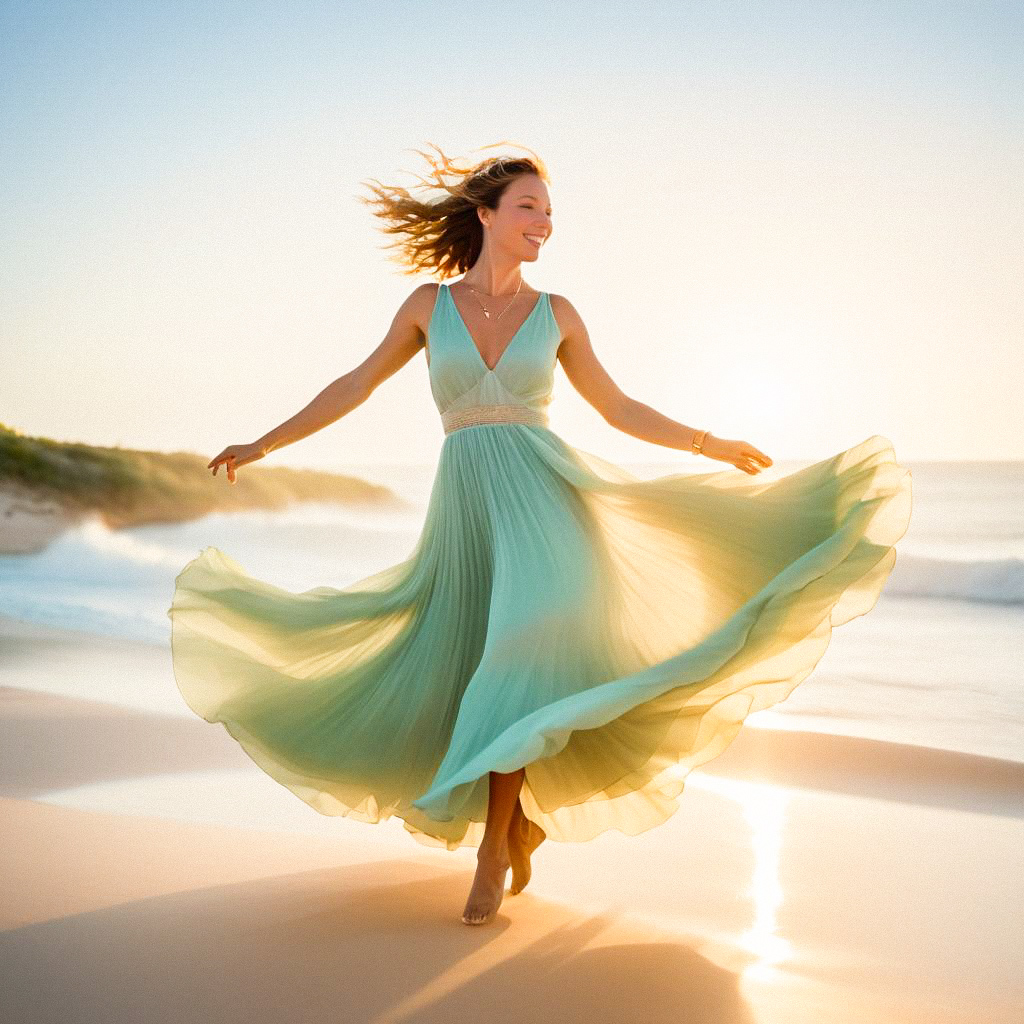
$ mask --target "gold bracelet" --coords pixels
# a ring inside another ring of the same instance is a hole
[[[695,434],[691,444],[691,451],[697,454],[702,454],[708,431],[704,430],[705,431],[700,431]]]

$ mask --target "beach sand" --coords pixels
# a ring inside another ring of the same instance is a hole
[[[53,540],[85,518],[83,514],[73,514],[55,499],[45,498],[31,488],[6,480],[0,483],[0,554],[20,554],[40,552]]]
[[[0,798],[3,878],[0,1018],[20,1022],[280,1021],[328,1019],[349,1022],[433,1021],[854,1022],[1020,1022],[1024,1005],[1024,765],[919,747],[747,726],[724,755],[690,775],[679,812],[666,824],[634,838],[610,832],[587,844],[542,844],[528,890],[506,900],[492,925],[472,929],[459,920],[475,867],[474,850],[432,850],[413,841],[397,818],[375,825],[320,815],[257,769],[224,731],[167,702],[170,713],[153,713],[139,694],[175,691],[168,650],[0,620]],[[118,683],[126,697],[116,703],[83,699],[88,692],[113,693]]]

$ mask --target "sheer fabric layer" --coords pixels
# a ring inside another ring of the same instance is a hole
[[[895,544],[908,528],[912,481],[885,438],[876,435],[851,449],[774,481],[725,470],[640,480],[615,465],[574,448],[544,426],[499,421],[455,428],[443,442],[422,533],[409,559],[347,589],[323,587],[297,594],[257,580],[217,548],[207,547],[177,578],[171,616],[174,671],[185,701],[207,721],[222,723],[262,769],[320,812],[376,822],[397,814],[417,841],[449,849],[480,844],[487,812],[488,772],[526,768],[522,807],[557,842],[584,842],[611,828],[633,836],[663,822],[677,810],[687,772],[725,750],[748,714],[780,702],[810,673],[829,645],[832,628],[872,609],[895,562]]]

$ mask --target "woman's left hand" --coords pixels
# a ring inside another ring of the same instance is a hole
[[[750,443],[744,441],[719,438],[709,434],[705,440],[702,453],[709,458],[729,463],[751,475],[757,475],[763,468],[773,465],[773,460]]]

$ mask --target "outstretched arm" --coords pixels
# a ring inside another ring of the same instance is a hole
[[[302,439],[337,421],[365,401],[380,384],[399,370],[423,347],[424,337],[420,324],[424,322],[424,310],[429,316],[435,286],[424,284],[417,287],[406,299],[395,315],[385,338],[362,363],[329,384],[300,411],[250,444],[228,446],[208,464],[214,476],[222,463],[226,468],[229,482],[234,483],[236,470],[242,465],[259,459],[272,451]]]
[[[594,353],[586,326],[578,312],[564,296],[552,296],[552,308],[563,334],[558,353],[558,357],[571,383],[586,401],[593,406],[610,425],[636,438],[669,448],[694,452],[694,442],[705,432],[669,418],[648,405],[625,394],[612,379]],[[716,460],[728,462],[752,475],[773,464],[773,460],[748,442],[718,438],[707,431],[700,453]]]

